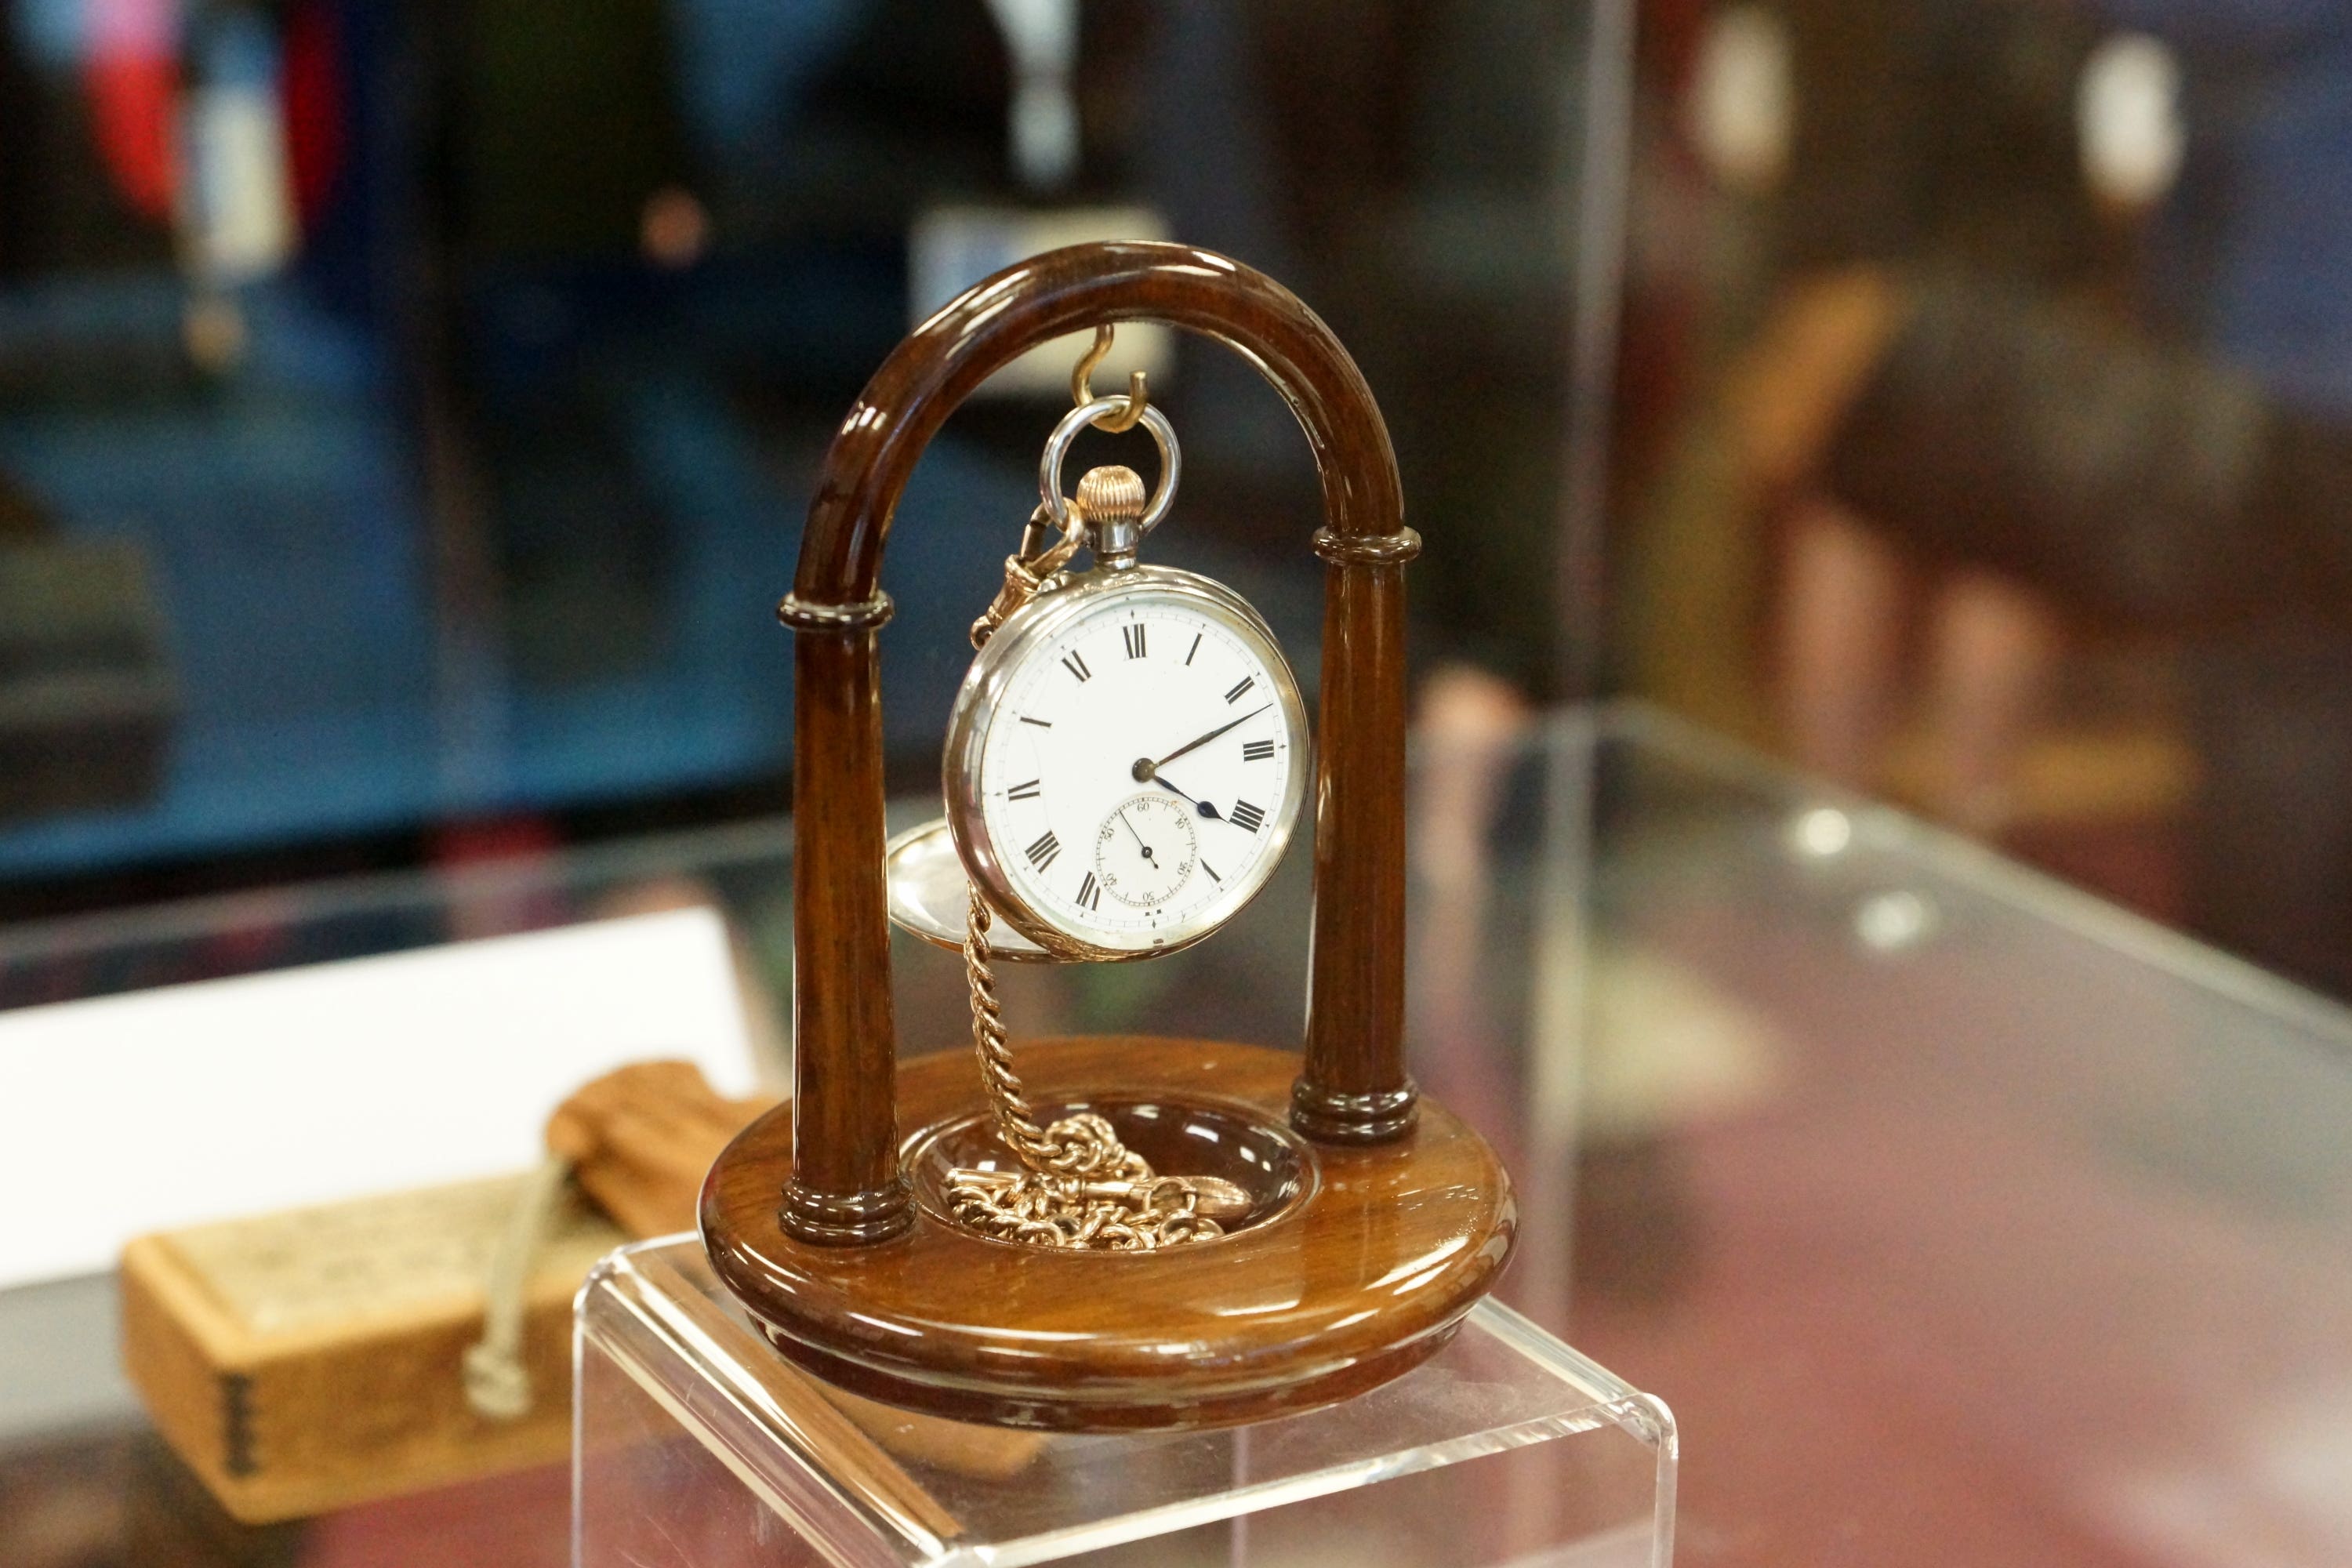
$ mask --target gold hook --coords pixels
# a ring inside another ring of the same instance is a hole
[[[1095,400],[1090,383],[1091,373],[1109,353],[1115,335],[1115,327],[1108,323],[1097,325],[1093,344],[1083,354],[1073,370],[1071,385],[1074,405],[1083,405]],[[1131,429],[1140,420],[1149,402],[1146,371],[1139,369],[1130,374],[1124,410],[1098,416],[1091,422],[1096,428],[1115,434]]]

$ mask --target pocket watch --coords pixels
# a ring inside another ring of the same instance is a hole
[[[1140,479],[1126,468],[1096,468],[1081,482],[1076,505],[1060,494],[1060,470],[1071,439],[1090,421],[1128,404],[1111,396],[1074,407],[1048,439],[1040,467],[1041,520],[1062,534],[1061,559],[1081,544],[1093,552],[1089,571],[1054,570],[982,642],[953,706],[942,763],[949,830],[969,883],[1014,931],[1052,958],[1118,962],[1171,953],[1208,936],[1251,900],[1277,868],[1305,798],[1312,748],[1297,683],[1268,625],[1238,593],[1197,573],[1138,563],[1140,544],[1170,510],[1180,474],[1181,454],[1166,416],[1147,405],[1141,416],[1161,455],[1160,484],[1147,506]]]

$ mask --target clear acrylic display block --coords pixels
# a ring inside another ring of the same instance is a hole
[[[1340,1405],[1250,1426],[1202,1432],[1049,1436],[949,1421],[863,1400],[798,1372],[769,1348],[712,1277],[693,1237],[676,1237],[627,1247],[600,1264],[579,1298],[575,1350],[573,1557],[576,1568],[906,1568],[1053,1563],[1249,1568],[1480,1568],[1670,1563],[1677,1446],[1667,1408],[1498,1304],[1481,1304],[1448,1346],[1414,1371]]]

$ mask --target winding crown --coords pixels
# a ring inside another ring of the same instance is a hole
[[[1075,501],[1086,521],[1092,526],[1109,527],[1139,522],[1147,505],[1147,491],[1139,474],[1126,466],[1113,465],[1090,468],[1078,482]]]

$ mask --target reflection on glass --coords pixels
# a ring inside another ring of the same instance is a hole
[[[2336,742],[2352,710],[2352,41],[2335,16],[2295,5],[2214,6],[2197,0],[1909,0],[1874,7],[1826,0],[1739,0],[1655,37],[1648,90],[1675,103],[1637,169],[1636,208],[1688,242],[1635,249],[1621,455],[1627,669],[1639,688],[1724,727],[1766,738],[1840,783],[1897,795],[2294,973],[2352,990],[2352,754]]]

